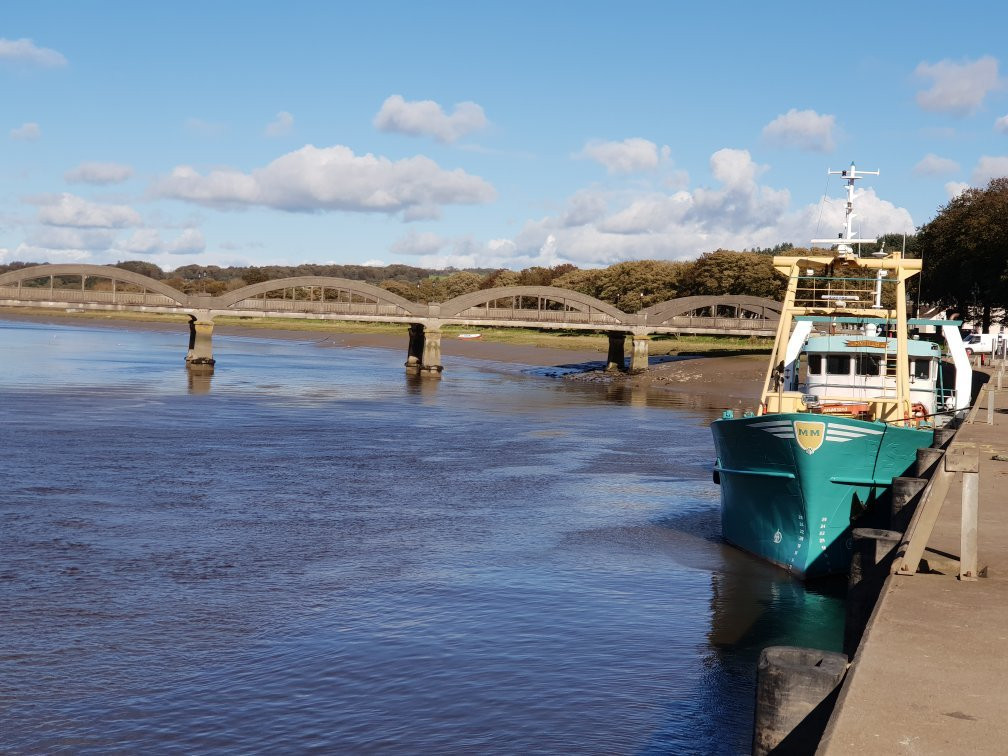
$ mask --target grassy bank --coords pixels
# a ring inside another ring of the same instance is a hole
[[[446,337],[455,338],[459,333],[480,332],[482,341],[557,349],[606,351],[609,343],[605,334],[575,330],[561,331],[544,331],[520,328],[475,328],[471,326],[447,325],[442,329]],[[319,333],[390,334],[405,334],[405,324],[278,318],[263,318],[220,316],[213,321],[219,326]],[[737,337],[654,335],[651,340],[650,354],[654,355],[699,354],[721,355],[734,354],[769,354],[773,339]],[[30,318],[157,323],[185,325],[189,320],[187,315],[137,312],[52,310],[47,308],[2,308],[0,315],[25,316]]]

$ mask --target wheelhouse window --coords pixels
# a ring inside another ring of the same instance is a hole
[[[912,361],[911,362],[911,374],[914,378],[924,380],[930,379],[931,367],[931,360],[927,359],[917,359]]]
[[[849,355],[835,355],[831,354],[826,356],[826,373],[829,375],[850,375],[850,369],[851,359]]]
[[[808,373],[818,375],[822,374],[822,355],[818,354],[808,354]]]
[[[860,376],[877,376],[880,374],[881,362],[881,357],[877,355],[867,354],[858,354],[855,358],[855,373]]]

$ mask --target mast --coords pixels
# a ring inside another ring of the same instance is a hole
[[[852,160],[850,167],[844,170],[828,170],[828,175],[840,175],[845,179],[847,199],[845,209],[845,231],[837,237],[843,241],[839,242],[834,239],[812,239],[812,244],[823,244],[836,245],[835,255],[840,259],[850,260],[861,255],[855,255],[852,243],[876,243],[878,239],[854,239],[853,220],[856,215],[854,211],[855,182],[869,175],[879,176],[881,171],[857,171]]]

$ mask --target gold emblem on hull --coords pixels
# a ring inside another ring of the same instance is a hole
[[[825,430],[826,424],[823,422],[799,421],[794,421],[793,425],[795,438],[800,447],[808,454],[812,454],[821,447],[825,437]]]

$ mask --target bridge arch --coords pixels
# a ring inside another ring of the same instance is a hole
[[[458,296],[439,305],[438,317],[443,320],[475,320],[486,321],[519,319],[533,322],[560,323],[575,325],[592,324],[604,327],[626,325],[635,319],[612,305],[580,292],[549,286],[511,286],[482,290]]]
[[[739,319],[779,320],[782,303],[776,300],[748,295],[721,295],[719,296],[690,296],[665,301],[651,306],[642,311],[648,325],[656,326],[668,323],[675,318],[689,316],[705,310],[704,316],[713,318],[719,316],[719,311],[729,307],[735,311],[731,317]]]
[[[0,276],[0,286],[9,286],[40,278],[76,276],[92,278],[105,278],[141,287],[166,297],[179,307],[188,307],[190,303],[190,296],[160,281],[138,273],[114,266],[82,264],[44,264],[7,272]]]
[[[211,300],[211,307],[216,310],[242,309],[239,305],[258,296],[283,289],[318,288],[323,298],[327,289],[346,293],[350,302],[355,295],[360,299],[373,300],[378,305],[383,305],[394,310],[390,315],[426,317],[428,312],[428,306],[411,301],[382,288],[364,282],[341,278],[324,276],[299,276],[266,281],[250,285],[221,294]]]

